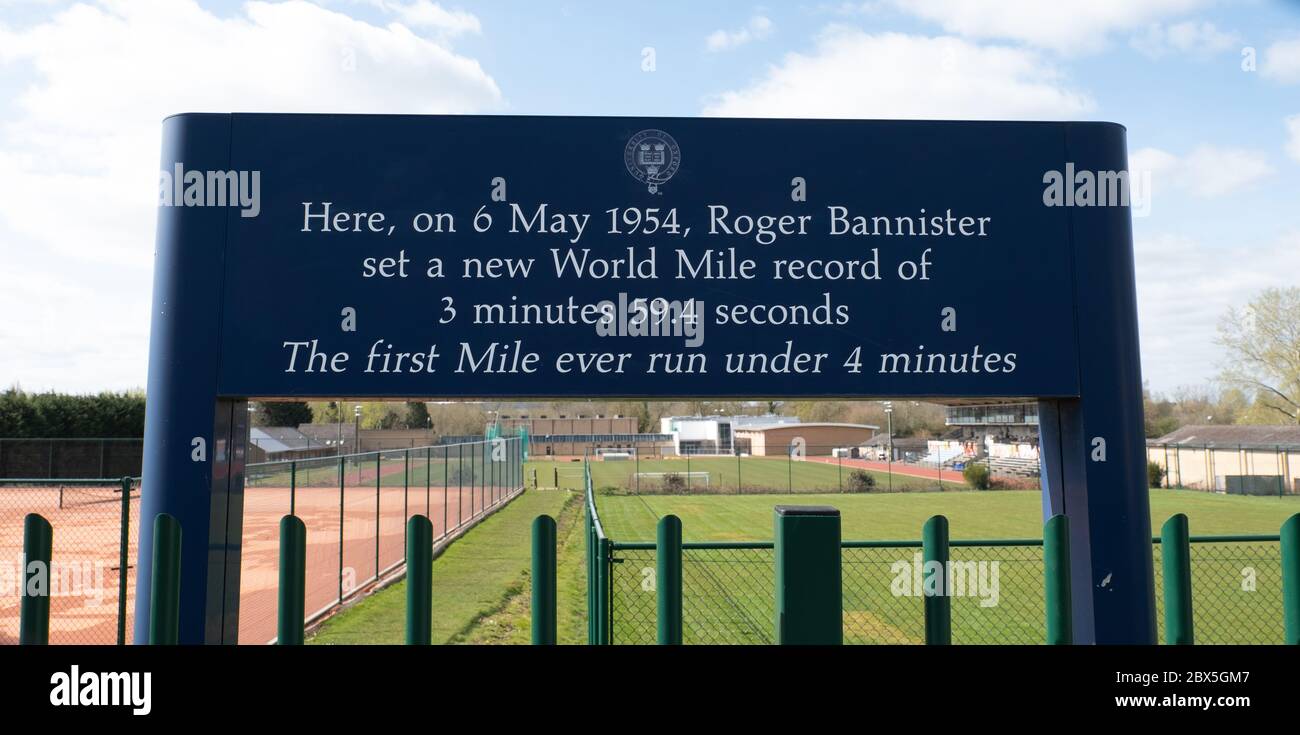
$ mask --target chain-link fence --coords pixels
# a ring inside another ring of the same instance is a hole
[[[245,470],[239,637],[246,644],[273,641],[276,631],[280,518],[296,513],[307,527],[307,572],[306,605],[309,623],[405,567],[405,521],[415,514],[428,515],[434,526],[435,543],[447,543],[522,491],[524,450],[518,437],[502,438],[480,442],[248,465]],[[133,622],[139,515],[140,480],[130,480],[131,493],[124,496],[121,480],[63,479],[0,480],[0,643],[17,643],[22,585],[23,517],[38,512],[52,525],[50,642],[80,644],[129,643]]]
[[[903,453],[895,450],[891,460],[889,446],[796,445],[766,448],[764,454],[706,455],[656,455],[634,448],[605,448],[588,457],[594,488],[603,493],[635,494],[864,493],[953,490],[969,487],[962,473],[968,463],[988,465],[951,447],[927,453],[922,451]],[[1007,489],[1038,489],[1037,464],[1030,473],[1012,476],[995,467],[994,486]]]
[[[137,476],[142,472],[143,440],[139,438],[0,438],[0,478],[28,479],[33,478],[53,479],[64,478],[92,479]]]
[[[1040,644],[1046,637],[1043,548],[1041,539],[979,540],[951,540],[947,577],[953,644]],[[1278,536],[1212,536],[1191,538],[1192,586],[1196,642],[1208,644],[1274,644],[1283,642],[1282,583]],[[775,640],[775,562],[772,542],[683,543],[682,642],[689,644],[769,644]],[[855,644],[922,644],[925,640],[923,598],[930,575],[923,562],[921,541],[845,541],[841,543],[844,642]],[[593,493],[589,496],[588,527],[593,609],[597,618],[591,641],[619,644],[654,644],[656,637],[657,612],[655,543],[613,541],[603,534]],[[1153,543],[1160,639],[1164,634],[1160,539]]]
[[[1190,539],[1190,560],[1195,643],[1234,644],[1283,643],[1283,598],[1280,549],[1277,536],[1195,536]],[[1160,634],[1162,641],[1165,633],[1164,601],[1160,593],[1163,583],[1163,562],[1160,543],[1156,540],[1154,551],[1156,601]]]
[[[381,451],[333,457],[249,465],[246,471],[240,589],[239,641],[249,644],[274,641],[277,625],[279,522],[285,514],[295,514],[304,521],[307,533],[306,576],[306,612],[309,625],[373,585],[404,570],[406,521],[415,514],[425,515],[432,521],[435,544],[447,542],[522,492],[524,451],[519,437],[504,437],[477,442]]]
[[[53,530],[51,562],[47,581],[51,595],[49,641],[53,644],[108,644],[128,642],[133,619],[139,507],[139,480],[125,480],[130,493],[123,493],[124,480],[94,479],[44,479],[0,479],[0,644],[12,644],[18,641],[20,603],[23,593],[23,517],[36,512],[50,522]]]

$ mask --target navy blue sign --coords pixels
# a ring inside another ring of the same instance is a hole
[[[222,327],[223,354],[219,391],[238,396],[853,396],[1077,396],[1069,209],[1044,205],[1044,172],[1065,168],[1067,152],[1063,125],[453,117],[234,116],[229,169],[257,173],[261,195],[255,216],[229,211]],[[1079,126],[1080,134],[1104,133],[1105,126]]]
[[[637,397],[1039,399],[1044,512],[1070,518],[1074,638],[1079,642],[1152,642],[1155,630],[1128,181],[1124,129],[1110,123],[1038,123],[402,116],[182,115],[166,120],[160,180],[136,636],[143,641],[149,616],[151,519],[166,511],[183,526],[181,640],[231,643],[237,638],[244,459],[250,398]]]

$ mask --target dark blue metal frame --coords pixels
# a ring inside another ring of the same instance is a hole
[[[231,207],[163,207],[159,209],[143,481],[143,518],[167,511],[181,521],[184,537],[180,638],[187,643],[236,641],[247,399],[263,397],[687,397],[1040,399],[1045,515],[1062,512],[1071,518],[1076,640],[1103,643],[1156,642],[1130,215],[1128,207],[1046,207],[1041,199],[1046,170],[1126,170],[1125,130],[1110,123],[1026,123],[523,117],[191,114],[165,121],[162,169],[260,171],[261,213],[248,219]],[[700,298],[718,304],[821,303],[824,291],[853,308],[847,325],[706,329],[706,355],[717,366],[724,352],[777,351],[790,339],[800,351],[832,354],[822,375],[643,375],[639,354],[630,375],[456,374],[455,342],[520,339],[533,350],[630,351],[630,336],[596,339],[590,327],[472,327],[438,327],[436,296],[491,300],[482,280],[458,278],[461,256],[537,257],[535,278],[500,282],[499,300],[593,302],[627,292],[631,297]],[[864,257],[877,247],[887,267],[932,247],[933,281],[833,283],[783,280],[675,280],[672,251],[679,246],[697,257],[707,248],[785,257]],[[573,281],[546,275],[551,248],[569,248],[568,236],[504,233],[505,205],[489,201],[490,179],[505,176],[512,202],[592,215],[586,236],[573,247],[611,256],[657,245],[660,277],[652,281]],[[984,238],[832,237],[824,234],[829,204],[867,215],[953,214],[992,217],[993,235]],[[854,343],[869,357],[880,352],[956,352],[971,348],[1019,354],[1015,373],[931,375],[841,371],[840,360]],[[436,236],[300,233],[305,200],[357,211],[384,211],[399,228],[417,211],[452,211],[459,231]],[[705,236],[708,204],[727,204],[733,214],[814,214],[812,235],[760,246],[742,237]],[[623,145],[638,130],[668,130],[681,147],[681,169],[653,195],[623,167]],[[605,236],[605,208],[676,206],[681,223],[695,229],[686,239]],[[436,375],[367,375],[359,369],[370,341],[382,337],[407,350],[437,342],[445,360]],[[352,372],[336,375],[284,373],[282,341],[317,338],[325,349],[352,353]],[[446,257],[449,278],[363,281],[356,268],[362,255],[394,255],[403,248],[419,273],[425,257]],[[150,569],[141,563],[137,583],[137,641],[148,617]],[[498,219],[493,233],[474,234],[470,221],[481,204]],[[356,307],[364,326],[357,334],[339,333],[341,307]],[[939,331],[940,307],[958,310],[959,332]],[[151,523],[143,522],[139,558],[151,559]],[[808,201],[791,201],[792,178],[807,179]]]

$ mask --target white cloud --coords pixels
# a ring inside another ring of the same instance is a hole
[[[417,0],[409,3],[385,3],[386,8],[392,12],[404,23],[415,28],[434,30],[451,35],[457,35],[465,33],[481,33],[481,26],[477,17],[465,11],[449,11],[428,0]]]
[[[0,69],[33,73],[30,83],[0,111],[0,239],[6,266],[0,273],[0,312],[21,315],[59,339],[59,359],[39,356],[14,324],[0,330],[0,386],[18,380],[33,388],[90,389],[139,386],[144,383],[161,122],[166,115],[184,111],[372,112],[440,113],[492,110],[503,105],[498,85],[476,62],[397,23],[382,28],[300,0],[281,3],[250,2],[224,18],[204,10],[191,0],[105,0],[75,5],[34,26],[20,30],[0,25]],[[42,267],[61,276],[57,297],[33,298],[33,276]],[[99,361],[109,345],[115,360]]]
[[[1279,82],[1286,83],[1300,82],[1300,37],[1274,42],[1264,50],[1259,66],[1261,75]]]
[[[811,54],[788,53],[779,65],[770,68],[765,77],[746,89],[724,92],[706,106],[705,114],[723,116],[888,118],[1041,119],[1079,118],[1095,106],[1089,95],[1064,87],[1060,72],[1031,50],[998,46],[982,46],[953,37],[927,37],[893,33],[875,34],[833,26],[824,31]]]
[[[1136,175],[1147,172],[1151,175],[1153,194],[1157,202],[1162,190],[1186,191],[1201,198],[1212,198],[1237,192],[1272,174],[1274,170],[1265,154],[1258,151],[1201,144],[1182,157],[1156,148],[1143,148],[1130,153],[1130,170]]]
[[[898,9],[938,24],[948,32],[972,38],[1012,40],[1064,52],[1092,51],[1104,46],[1108,34],[1138,28],[1168,16],[1185,13],[1205,4],[1205,0],[1067,0],[1000,0],[996,2],[973,2],[969,0],[892,0]]]
[[[738,29],[730,31],[720,29],[710,34],[706,39],[706,47],[708,51],[715,52],[729,50],[751,42],[766,39],[773,31],[773,22],[765,16],[758,15],[751,18],[746,25]]]
[[[1214,247],[1185,235],[1164,234],[1138,239],[1134,246],[1144,378],[1160,390],[1200,383],[1215,376],[1224,357],[1214,342],[1218,321],[1229,306],[1241,306],[1263,288],[1294,285],[1294,274],[1300,271],[1300,232],[1290,232],[1265,245],[1233,245]]]
[[[1285,123],[1288,133],[1288,140],[1285,146],[1286,153],[1295,161],[1300,162],[1300,114],[1290,116],[1285,119]]]
[[[1205,56],[1209,54],[1221,52],[1238,47],[1242,41],[1236,33],[1221,31],[1211,22],[1184,21],[1170,25],[1151,24],[1141,33],[1133,36],[1130,41],[1131,45],[1142,53],[1153,58],[1158,58],[1174,52]]]

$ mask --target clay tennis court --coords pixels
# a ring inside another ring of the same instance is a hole
[[[336,488],[298,488],[295,495],[295,514],[303,520],[307,530],[305,607],[309,618],[339,603],[340,593],[346,598],[376,580],[376,574],[392,571],[403,563],[405,550],[405,523],[409,517],[423,513],[431,519],[435,541],[460,528],[509,499],[509,489],[495,486],[411,488],[384,486],[378,487],[347,487],[342,494],[344,505],[340,559],[340,490]],[[239,636],[240,643],[266,643],[275,638],[278,582],[279,522],[289,511],[289,488],[256,488],[246,490],[245,501]]]
[[[251,471],[245,488],[239,642],[258,645],[275,639],[276,631],[280,519],[293,509],[307,527],[306,609],[309,617],[323,613],[390,573],[400,571],[404,558],[406,520],[423,513],[432,521],[435,542],[462,529],[513,496],[500,473],[458,460],[453,452],[448,462],[413,457],[409,467],[402,453],[382,455],[377,461],[348,465],[341,474],[335,458],[296,467],[292,492],[286,465]],[[120,490],[114,487],[0,486],[0,645],[18,642],[23,517],[29,512],[41,513],[53,526],[52,566],[56,583],[52,585],[50,640],[51,644],[111,644],[117,642],[122,502]],[[130,502],[125,634],[128,643],[132,638],[140,503],[137,489]],[[467,484],[446,483],[457,476]]]
[[[55,644],[111,644],[116,642],[120,575],[119,562],[122,506],[119,487],[82,488],[50,486],[0,486],[0,644],[15,644],[18,638],[23,530],[24,516],[35,511],[52,523],[52,566],[54,582],[51,586],[50,643]],[[131,526],[129,530],[126,631],[129,639],[133,616],[138,507],[138,488],[130,501]]]

